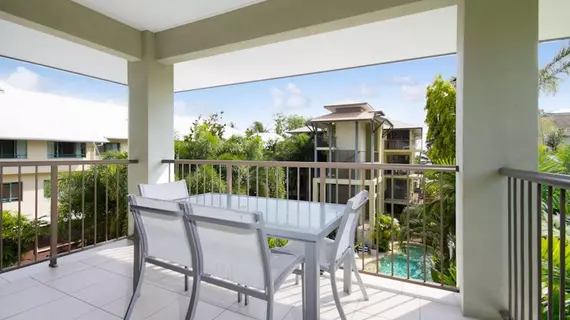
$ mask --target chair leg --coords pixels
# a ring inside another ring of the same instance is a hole
[[[302,263],[301,266],[301,281],[302,299],[302,305],[304,311],[305,305],[305,295],[304,272],[304,263]]]
[[[330,274],[330,279],[332,288],[332,292],[335,303],[341,320],[345,320],[347,319],[342,306],[339,295],[336,280],[335,274],[335,270],[333,269]]]
[[[267,302],[267,320],[273,320],[273,312],[274,298],[273,296],[269,298]]]
[[[138,273],[138,277],[136,281],[136,286],[134,290],[127,309],[125,313],[124,320],[129,320],[131,315],[134,308],[135,303],[140,294],[140,292],[142,285],[145,271],[145,267],[146,263],[144,259],[144,257],[140,263],[140,269]]]
[[[187,292],[189,288],[189,279],[188,275],[184,275],[184,291]],[[184,268],[187,269],[189,268],[185,266]]]
[[[193,283],[192,288],[191,297],[187,313],[185,319],[186,320],[193,320],[195,316],[198,303],[199,299],[199,288],[201,280],[201,276],[194,275]]]
[[[355,259],[353,257],[352,259],[353,271],[357,280],[363,295],[365,300],[369,300],[369,297],[366,291],[366,289],[359,273],[357,268]]]

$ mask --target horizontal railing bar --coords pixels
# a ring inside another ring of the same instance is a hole
[[[545,173],[534,171],[530,171],[508,168],[504,167],[499,169],[499,173],[504,176],[510,177],[523,180],[559,188],[570,189],[570,177],[567,175],[553,174],[549,173]]]
[[[382,170],[389,169],[398,170],[421,171],[450,172],[455,172],[459,171],[459,166],[437,165],[421,165],[399,164],[362,163],[321,162],[304,162],[282,161],[251,161],[229,160],[188,160],[177,159],[175,160],[162,160],[162,163],[215,165],[248,166],[271,167],[296,167],[307,168],[330,169],[347,169]]]
[[[138,163],[138,160],[128,159],[130,160],[77,160],[45,161],[24,160],[10,161],[0,161],[0,167],[16,167],[23,166],[21,167],[30,166],[50,166],[55,165],[59,166],[80,165],[97,165],[114,164],[121,165],[134,164]]]

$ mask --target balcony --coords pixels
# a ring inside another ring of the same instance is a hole
[[[137,163],[132,160],[107,160],[103,161],[42,161],[0,162],[1,168],[43,166],[51,168],[50,176],[60,181],[50,186],[46,208],[41,200],[24,205],[26,199],[18,200],[17,219],[31,234],[19,238],[7,233],[11,227],[3,226],[3,260],[0,269],[0,319],[37,319],[49,313],[50,317],[86,319],[119,319],[125,309],[132,285],[132,245],[125,237],[127,167]],[[342,300],[345,310],[353,317],[371,319],[462,319],[458,304],[458,288],[433,276],[443,271],[435,261],[451,249],[450,256],[455,257],[455,246],[449,248],[443,231],[456,226],[442,215],[455,195],[442,191],[454,180],[455,167],[411,165],[405,169],[423,173],[415,205],[425,204],[437,219],[428,222],[426,216],[409,211],[391,215],[399,220],[399,234],[387,238],[387,246],[381,251],[366,226],[375,225],[370,214],[361,222],[356,240],[358,268],[363,274],[371,300],[365,302],[359,292],[345,294]],[[539,292],[543,298],[564,299],[566,295],[555,295],[562,289],[553,282],[542,283],[542,277],[556,277],[559,251],[545,251],[569,232],[565,208],[558,205],[566,202],[566,190],[570,188],[570,178],[502,168],[501,173],[506,181],[509,209],[507,236],[509,250],[504,262],[508,265],[510,282],[509,295],[514,311],[524,304],[528,313],[548,312],[548,306],[538,306],[537,295],[515,295],[521,286],[528,292]],[[395,169],[385,164],[369,164],[269,162],[190,160],[164,160],[172,172],[170,180],[186,179],[191,194],[218,192],[248,196],[270,197],[325,202],[333,199],[324,187],[314,191],[305,173],[316,169],[321,179],[327,170],[352,168],[361,172]],[[142,298],[135,312],[135,319],[180,319],[189,299],[180,276],[156,267],[148,268]],[[249,307],[236,302],[234,293],[206,285],[202,292],[199,319],[263,319],[263,304],[253,298]],[[276,319],[300,319],[301,291],[290,277],[278,298]],[[321,313],[323,319],[337,319],[326,276],[321,289]],[[406,197],[395,188],[394,199]],[[33,215],[25,215],[25,208],[35,208]],[[545,218],[535,214],[540,204]],[[347,192],[355,192],[361,187],[355,186]],[[396,231],[388,225],[388,235]],[[437,190],[430,197],[426,190]],[[7,210],[7,203],[0,204],[0,208]],[[537,195],[529,190],[543,190]],[[542,276],[534,276],[541,269]],[[553,306],[551,312],[559,312]]]
[[[5,319],[34,319],[118,320],[122,318],[132,291],[132,274],[133,246],[127,239],[115,242],[59,258],[57,268],[50,268],[44,263],[0,274],[0,318]],[[341,299],[349,319],[368,319],[372,320],[391,319],[463,319],[458,304],[458,294],[363,274],[370,299],[366,302],[357,290]],[[184,291],[183,276],[155,267],[147,268],[141,296],[135,308],[133,319],[164,320],[183,319],[189,300],[189,293]],[[248,306],[237,302],[235,293],[205,284],[201,291],[196,320],[242,320],[251,319],[264,320],[265,304],[253,298]],[[301,286],[294,284],[294,278],[288,278],[276,298],[274,319],[292,320],[301,319]],[[321,279],[321,317],[325,320],[338,319],[338,314],[331,296],[328,277]]]
[[[385,149],[388,150],[410,150],[410,140],[386,140],[385,143]]]
[[[336,145],[337,137],[332,137],[332,144],[331,144],[328,136],[323,134],[319,134],[317,137],[317,149],[329,149],[329,147],[333,149],[337,148],[336,147]]]

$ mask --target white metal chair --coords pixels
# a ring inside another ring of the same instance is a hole
[[[256,213],[201,206],[192,204],[192,215],[188,218],[196,223],[196,240],[198,244],[199,257],[203,263],[203,272],[201,280],[230,290],[267,301],[267,320],[273,320],[274,293],[278,290],[286,278],[304,258],[304,253],[271,252],[268,246],[264,223],[260,214]]]
[[[368,192],[365,189],[352,198],[348,200],[335,240],[327,239],[324,240],[320,249],[320,269],[330,274],[333,297],[341,319],[346,320],[346,316],[342,308],[338,291],[335,274],[341,265],[346,261],[350,262],[353,271],[358,282],[364,298],[368,301],[368,296],[364,285],[357,268],[355,257],[354,240],[355,234],[358,224],[361,209],[368,200]],[[278,249],[281,252],[287,252],[297,254],[304,254],[304,245],[291,240],[288,244]],[[296,274],[303,274],[298,269]],[[296,282],[298,283],[298,277]]]
[[[174,200],[183,199],[189,197],[188,187],[185,180],[180,180],[174,182],[154,184],[139,184],[138,188],[141,196],[154,199],[167,200]],[[187,275],[185,275],[184,280],[184,290],[188,292],[188,286],[189,280]]]
[[[200,258],[195,239],[195,225],[188,218],[191,214],[190,204],[140,197],[128,195],[130,210],[134,217],[135,227],[139,236],[140,254],[139,266],[134,275],[136,285],[124,317],[126,320],[130,319],[136,301],[139,296],[144,276],[146,263],[152,264],[190,276],[194,278],[189,306],[185,319],[190,320],[194,318],[199,296],[198,288],[202,271]],[[179,265],[192,267],[190,270]]]

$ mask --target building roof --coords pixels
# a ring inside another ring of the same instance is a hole
[[[303,127],[287,131],[286,133],[291,134],[312,133],[314,130],[312,128],[305,126]],[[317,128],[317,131],[323,131],[325,130],[321,128]]]
[[[128,140],[128,107],[121,105],[91,101],[45,93],[17,89],[0,82],[0,87],[4,90],[0,92],[0,119],[13,119],[13,121],[3,121],[0,127],[0,139],[89,142],[106,142],[110,140]],[[174,116],[174,130],[180,135],[187,135],[196,118],[184,116]],[[223,137],[227,139],[233,135],[242,136],[246,134],[236,129],[226,126]]]
[[[558,128],[567,129],[565,128],[570,128],[570,112],[562,112],[558,113],[548,113],[543,116],[543,118],[546,118],[552,121],[553,124]]]
[[[325,109],[331,111],[331,113],[313,118],[308,122],[314,125],[321,123],[325,123],[347,121],[357,121],[374,120],[380,122],[390,121],[385,116],[385,114],[381,111],[375,111],[367,102],[358,102],[360,103],[355,103],[331,105],[324,106]]]
[[[325,109],[330,111],[333,112],[339,112],[360,111],[364,111],[371,112],[375,110],[366,102],[352,102],[350,103],[344,103],[340,104],[328,105],[324,106]],[[384,115],[383,112],[382,115]],[[381,112],[383,111],[378,111]]]
[[[389,118],[389,119],[393,126],[393,129],[423,129],[423,127],[419,125],[412,124],[396,120]]]

